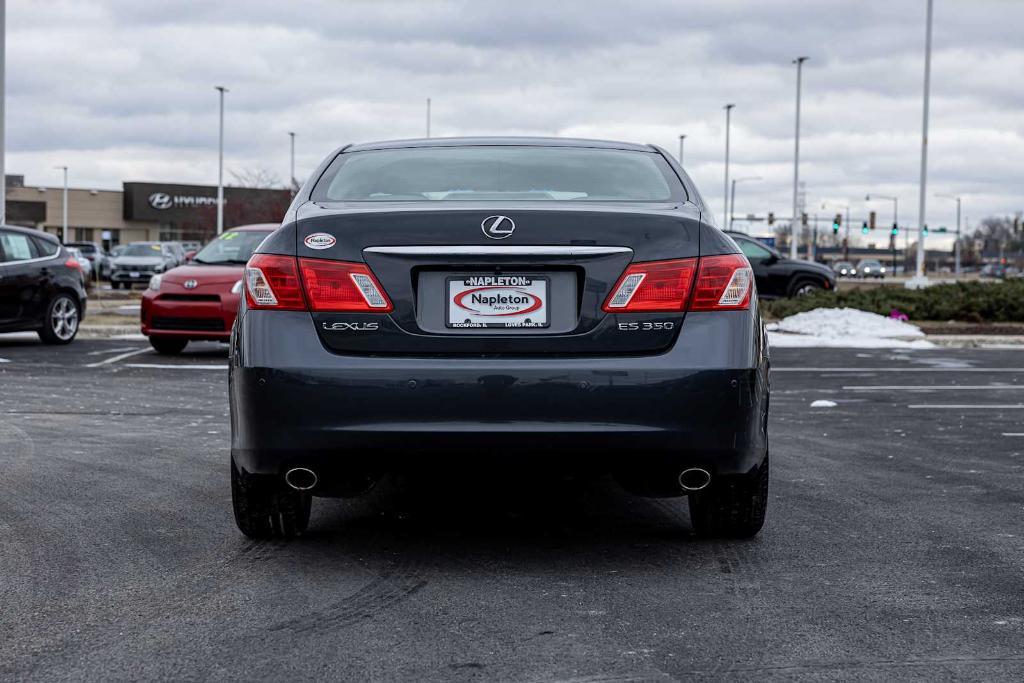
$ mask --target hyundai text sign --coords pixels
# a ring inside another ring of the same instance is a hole
[[[175,207],[193,207],[216,206],[216,197],[196,195],[174,195],[163,192],[156,192],[149,195],[148,200],[150,206],[155,209],[160,210],[166,210]]]

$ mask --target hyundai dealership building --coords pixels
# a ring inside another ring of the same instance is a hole
[[[216,233],[216,187],[152,182],[124,182],[121,190],[68,188],[68,241],[100,241],[106,248],[135,241],[209,241]],[[63,217],[63,187],[26,186],[21,176],[7,175],[6,217],[9,224],[36,228],[60,236]],[[288,189],[270,189],[225,187],[224,227],[253,223],[279,222],[292,199]]]

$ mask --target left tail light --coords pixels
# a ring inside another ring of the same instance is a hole
[[[748,261],[742,254],[728,254],[666,261],[644,262],[630,264],[619,279],[603,306],[603,311],[614,313],[743,310],[749,307],[752,287],[753,274]]]
[[[65,267],[74,268],[80,272],[84,272],[84,270],[80,263],[73,257],[69,257],[64,264]]]
[[[317,312],[389,312],[394,308],[383,289],[366,264],[265,254],[254,254],[245,268],[245,287],[247,303],[251,309],[306,310]]]

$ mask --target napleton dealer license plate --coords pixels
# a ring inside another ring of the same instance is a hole
[[[513,275],[474,275],[447,278],[447,316],[446,325],[451,328],[543,328],[549,326],[549,279],[544,277]]]

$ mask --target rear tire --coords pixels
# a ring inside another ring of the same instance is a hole
[[[38,334],[42,342],[46,344],[60,345],[69,344],[75,337],[79,329],[80,317],[80,307],[78,301],[68,293],[60,293],[53,298],[47,307],[43,325]]]
[[[304,532],[308,526],[311,510],[311,495],[282,489],[281,484],[270,478],[248,475],[240,471],[232,460],[231,465],[231,483],[233,510],[237,526],[244,535],[252,539],[293,538]]]
[[[766,514],[769,478],[769,459],[767,455],[755,473],[714,478],[709,488],[689,495],[689,507],[692,524],[697,535],[706,538],[748,538],[757,534],[763,526]]]
[[[821,290],[822,288],[821,284],[815,281],[805,279],[796,282],[792,288],[791,297],[799,297],[814,293]]]
[[[176,355],[182,353],[189,340],[174,338],[151,337],[149,339],[151,345],[160,355]]]

